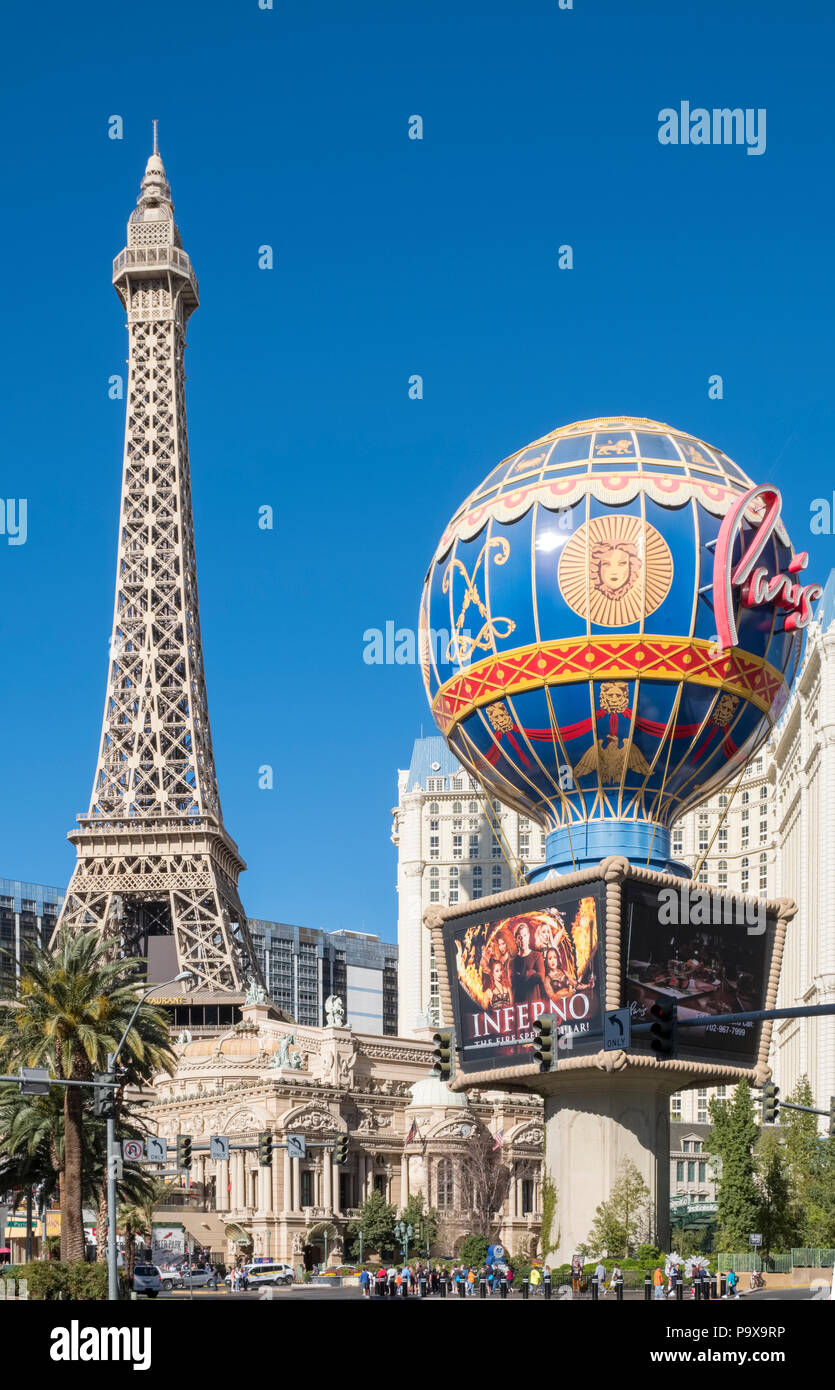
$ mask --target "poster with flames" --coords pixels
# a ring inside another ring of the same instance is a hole
[[[513,915],[491,914],[489,918],[471,913],[447,922],[444,927],[446,962],[454,1000],[458,1063],[463,1071],[476,1071],[531,1062],[535,1020],[542,1014],[553,1013],[562,1038],[562,1050],[585,1051],[599,1049],[599,1031],[601,1027],[602,965],[600,946],[604,900],[602,887],[592,883],[581,890],[547,894]]]

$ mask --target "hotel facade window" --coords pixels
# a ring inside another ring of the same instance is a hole
[[[452,1210],[454,1205],[454,1179],[453,1164],[451,1159],[445,1158],[438,1162],[436,1171],[437,1209],[443,1211]]]

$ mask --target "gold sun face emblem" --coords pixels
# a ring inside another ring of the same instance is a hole
[[[637,517],[622,514],[598,517],[580,526],[563,548],[558,567],[558,581],[561,593],[574,612],[598,626],[619,627],[631,625],[656,611],[669,593],[673,576],[672,555],[664,539],[654,527]]]

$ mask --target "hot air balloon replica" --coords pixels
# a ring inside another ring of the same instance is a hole
[[[819,586],[805,581],[806,555],[794,553],[782,520],[779,490],[756,483],[719,449],[686,432],[648,419],[607,417],[560,427],[502,461],[462,504],[442,533],[427,571],[420,610],[420,665],[433,717],[455,755],[482,788],[488,809],[495,800],[532,818],[546,831],[546,859],[511,891],[477,902],[429,910],[425,919],[447,972],[441,983],[445,1019],[455,1026],[459,1085],[530,1085],[546,1097],[546,1161],[557,1183],[563,1256],[586,1237],[596,1206],[615,1177],[617,1156],[637,1161],[651,1189],[660,1237],[667,1215],[669,1094],[684,1086],[766,1076],[770,1024],[723,1027],[720,1015],[774,1007],[783,939],[795,905],[735,899],[704,910],[686,867],[671,859],[670,827],[683,813],[738,777],[786,707]],[[558,1027],[556,1062],[547,1072],[533,1050],[549,1015]],[[604,1152],[608,1169],[601,1196],[599,1169]],[[697,1024],[671,1037],[676,1020]]]

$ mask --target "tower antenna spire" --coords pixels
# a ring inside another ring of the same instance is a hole
[[[157,156],[159,152],[158,147],[158,120],[154,119],[152,123],[153,125],[153,154]]]

